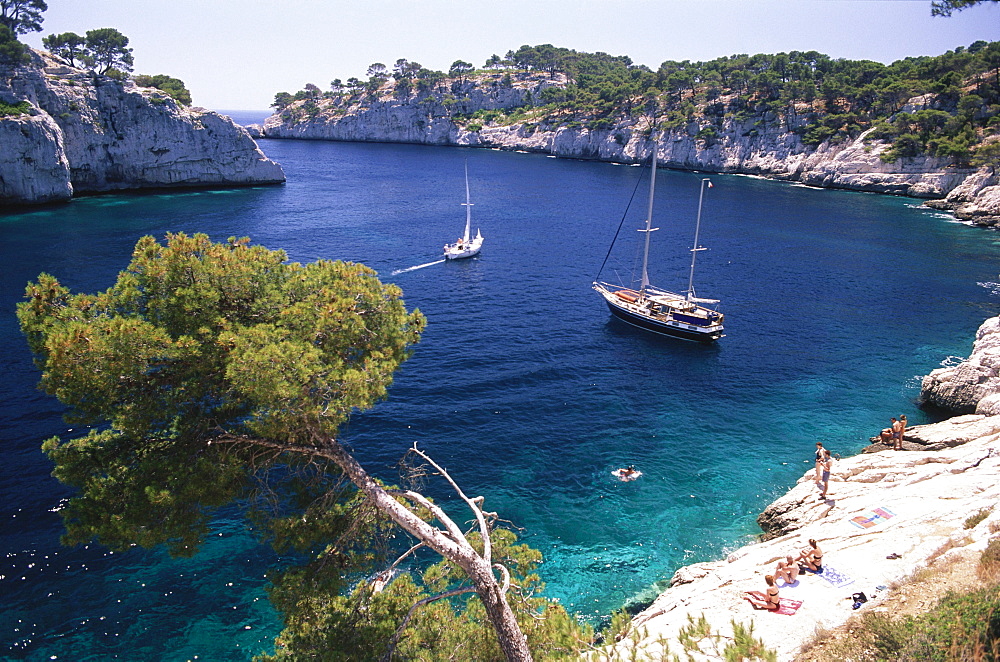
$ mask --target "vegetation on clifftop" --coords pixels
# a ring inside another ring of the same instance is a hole
[[[99,74],[119,80],[128,79],[134,63],[128,37],[115,28],[101,28],[87,31],[84,36],[71,32],[49,34],[42,39],[43,46],[52,54],[65,60],[70,66],[90,69]],[[27,47],[18,41],[17,35],[42,29],[42,14],[48,8],[44,0],[0,0],[0,64],[27,64],[30,60]],[[162,74],[152,75],[137,75],[132,78],[137,85],[159,89],[183,105],[191,105],[191,94],[181,80]],[[152,101],[161,103],[166,99],[153,97]],[[20,105],[9,106],[15,109]]]
[[[747,136],[771,125],[798,133],[806,144],[841,143],[873,128],[872,137],[893,143],[884,156],[887,161],[921,155],[948,157],[960,166],[997,161],[996,148],[987,148],[1000,132],[1000,42],[979,41],[938,56],[909,57],[887,65],[872,61],[835,59],[815,51],[729,56],[705,62],[665,61],[655,71],[624,56],[580,52],[550,45],[524,46],[501,57],[494,55],[478,71],[459,59],[446,74],[400,58],[391,70],[379,62],[368,68],[369,79],[334,80],[328,92],[311,83],[297,93],[278,93],[273,104],[287,122],[305,121],[322,113],[344,113],[349,106],[362,106],[378,99],[395,98],[415,103],[436,98],[453,107],[477,87],[508,86],[533,74],[552,78],[535,96],[528,95],[520,106],[467,117],[456,111],[449,113],[460,125],[472,119],[477,126],[522,123],[529,112],[540,126],[609,130],[655,100],[662,129],[696,125],[699,139],[711,143],[730,119],[742,123]]]

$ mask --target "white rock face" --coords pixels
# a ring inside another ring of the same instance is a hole
[[[995,227],[1000,225],[1000,174],[985,166],[965,179],[949,193],[944,200],[935,202],[934,207],[951,211],[959,218],[981,226]]]
[[[547,128],[528,112],[525,121],[505,126],[465,119],[476,110],[511,109],[537,98],[545,88],[565,85],[565,78],[521,73],[506,87],[499,75],[398,98],[386,86],[377,100],[359,97],[347,102],[342,98],[317,100],[310,115],[301,103],[267,119],[261,131],[265,137],[465,145],[540,152],[557,156],[632,163],[647,159],[652,145],[632,118],[621,119],[607,128],[593,130],[584,126]],[[726,119],[716,126],[705,120],[674,128],[658,141],[659,160],[665,167],[760,175],[818,186],[939,199],[937,206],[984,225],[1000,222],[1000,183],[990,171],[952,167],[947,159],[931,157],[906,158],[885,164],[879,157],[890,145],[876,141],[865,143],[866,134],[847,144],[805,145],[793,130],[804,120],[791,120],[791,125],[772,116],[763,125]],[[931,96],[913,98],[907,108],[920,109],[932,102]],[[708,128],[716,134],[707,140],[698,135]]]
[[[27,100],[34,106],[30,116],[0,118],[0,180],[0,202],[44,202],[68,198],[74,193],[143,188],[241,185],[284,182],[284,175],[279,165],[264,156],[248,133],[228,118],[203,109],[182,107],[156,89],[136,87],[131,81],[120,82],[65,65],[45,52],[33,52],[33,64],[0,71],[0,98],[12,103]],[[7,157],[24,153],[28,158]]]
[[[928,404],[956,414],[976,413],[990,415],[1000,414],[1000,318],[990,318],[983,323],[977,332],[972,353],[969,358],[955,366],[936,369],[923,378],[919,400],[920,404]]]
[[[969,416],[919,428],[924,437],[944,442],[966,441],[962,445],[937,451],[873,453],[835,461],[827,501],[819,500],[811,469],[790,492],[770,505],[760,519],[777,537],[741,548],[726,560],[697,564],[678,570],[670,587],[648,608],[633,619],[633,626],[644,630],[639,659],[659,659],[661,636],[667,641],[673,654],[684,650],[676,639],[679,629],[704,614],[715,632],[731,637],[731,621],[753,625],[755,634],[783,660],[792,660],[818,627],[832,628],[842,624],[854,613],[849,595],[862,591],[870,598],[861,610],[877,610],[887,587],[940,558],[967,552],[981,552],[991,536],[990,525],[1000,525],[1000,507],[972,529],[965,529],[966,519],[981,510],[994,508],[1000,498],[1000,416]],[[808,546],[808,539],[815,539],[823,551],[824,565],[852,581],[839,587],[813,574],[803,573],[793,585],[778,584],[780,597],[803,602],[794,616],[757,611],[743,597],[746,590],[765,590],[764,574],[772,574],[777,560]],[[624,646],[617,646],[618,659],[629,659]]]
[[[0,202],[19,204],[30,204],[66,200],[73,194],[69,179],[69,164],[59,136],[59,128],[48,114],[0,118]]]

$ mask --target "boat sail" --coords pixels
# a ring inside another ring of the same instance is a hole
[[[475,237],[471,237],[471,207],[468,178],[468,167],[466,162],[465,167],[465,178],[466,200],[463,204],[466,208],[466,222],[463,236],[457,239],[455,243],[449,244],[445,244],[443,250],[445,259],[452,260],[472,257],[476,255],[480,252],[483,242],[483,238],[478,228]]]
[[[718,300],[696,297],[694,286],[694,274],[697,254],[705,248],[697,246],[705,186],[712,187],[708,178],[701,179],[698,209],[688,287],[684,294],[679,294],[651,286],[648,275],[648,259],[651,233],[659,228],[652,228],[652,218],[655,187],[657,156],[656,141],[654,141],[650,179],[648,211],[644,229],[638,230],[645,233],[641,279],[639,288],[635,289],[595,280],[593,287],[605,300],[612,314],[626,323],[659,334],[695,341],[712,342],[724,336],[723,314],[708,306],[717,306]]]

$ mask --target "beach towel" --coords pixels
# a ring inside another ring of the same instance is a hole
[[[779,596],[779,607],[775,610],[764,610],[783,615],[794,615],[798,609],[802,605],[802,601],[789,599]],[[766,595],[759,591],[748,591],[745,598],[749,600],[751,595],[762,601],[766,601]]]
[[[842,587],[850,584],[855,581],[845,574],[825,564],[819,571],[815,571],[807,569],[803,571],[819,576],[829,582],[835,587]]]
[[[883,521],[890,519],[896,515],[886,508],[876,508],[867,513],[851,518],[850,522],[859,528],[866,529],[870,528]]]

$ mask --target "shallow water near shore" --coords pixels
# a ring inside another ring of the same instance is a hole
[[[0,214],[0,332],[3,397],[0,403],[0,537],[4,557],[0,561],[0,658],[19,659],[245,660],[270,647],[281,623],[265,599],[266,574],[280,559],[256,543],[241,521],[222,516],[200,556],[174,561],[159,550],[111,554],[99,546],[60,548],[58,508],[69,492],[48,475],[51,468],[38,449],[44,438],[68,432],[58,402],[33,389],[38,377],[11,312],[27,281],[47,270],[77,292],[108,288],[141,235],[204,231],[217,241],[243,234],[300,262],[326,258],[362,261],[402,288],[407,304],[427,314],[428,329],[396,379],[387,401],[353,418],[343,435],[370,472],[394,481],[397,461],[414,441],[447,468],[468,493],[485,495],[487,507],[524,529],[521,537],[546,555],[539,574],[568,609],[596,621],[627,602],[650,598],[679,565],[717,558],[757,534],[756,515],[807,470],[816,439],[842,455],[857,452],[891,417],[905,412],[914,425],[928,420],[913,404],[921,377],[949,357],[967,355],[977,325],[997,311],[1000,247],[994,233],[962,225],[903,198],[805,188],[747,177],[715,176],[706,197],[695,281],[699,295],[721,299],[728,335],[713,347],[653,337],[613,320],[591,285],[642,169],[489,150],[265,140],[262,149],[286,168],[287,185],[229,190],[97,196],[15,214]],[[685,288],[700,174],[660,171],[650,272],[659,287]],[[463,163],[468,160],[473,221],[487,239],[480,258],[438,264],[441,246],[463,230]],[[634,241],[645,204],[642,186],[621,234],[623,245]],[[612,279],[631,264],[636,251],[622,248],[602,276]],[[609,472],[632,463],[644,473],[637,482],[619,483]]]

